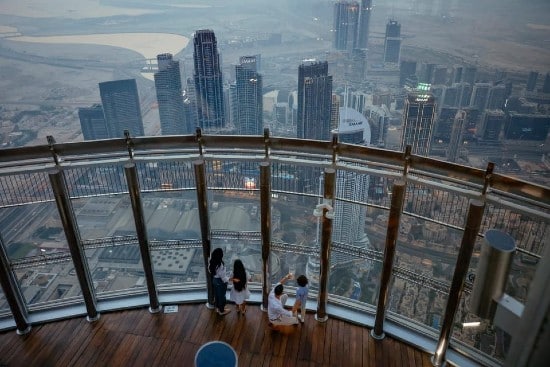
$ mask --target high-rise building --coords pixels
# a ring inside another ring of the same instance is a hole
[[[405,83],[407,79],[416,74],[417,63],[416,61],[408,60],[404,60],[400,62],[400,86],[405,86]]]
[[[336,178],[336,197],[343,200],[336,200],[334,209],[335,213],[334,217],[332,239],[335,242],[344,243],[362,246],[368,246],[369,242],[365,232],[365,224],[367,207],[356,203],[366,203],[367,201],[369,178],[366,174],[349,171],[338,170]],[[369,145],[370,139],[370,127],[366,118],[360,113],[352,108],[342,107],[339,112],[340,119],[338,129],[333,132],[338,135],[339,142],[361,145]],[[336,257],[333,261],[343,261],[342,254],[338,260],[338,255],[332,255]]]
[[[506,101],[507,95],[507,91],[505,85],[499,84],[500,85],[493,86],[490,91],[487,103],[486,108],[490,110],[503,109]]]
[[[235,66],[236,84],[235,94],[236,103],[235,110],[236,114],[235,119],[235,123],[236,129],[239,135],[261,135],[263,131],[263,107],[262,84],[262,76],[256,72],[256,61],[254,56],[241,59],[241,64]]]
[[[550,93],[550,73],[547,73],[545,77],[542,89],[543,94],[544,93]]]
[[[487,141],[498,141],[501,133],[503,129],[505,121],[505,113],[501,110],[486,110],[482,115],[481,121],[480,125],[478,129],[478,135],[482,140]]]
[[[220,59],[218,51],[216,38],[213,30],[196,30],[193,40],[194,48],[193,61],[194,59],[194,80],[197,111],[198,125],[206,131],[216,131],[226,127],[224,105],[223,84]]]
[[[387,106],[385,105],[379,106],[369,106],[368,113],[368,120],[370,127],[371,134],[371,138],[370,145],[381,148],[385,147],[385,145],[391,114]]]
[[[401,150],[404,150],[409,144],[412,148],[412,153],[417,155],[428,156],[430,151],[432,136],[434,128],[435,116],[435,98],[429,92],[429,86],[420,84],[418,89],[408,94],[405,101],[403,116],[403,123],[401,145]]]
[[[358,32],[359,8],[359,4],[355,1],[339,1],[334,4],[334,49],[347,51],[351,54],[352,50],[356,47]]]
[[[105,139],[109,138],[109,134],[105,120],[104,115],[103,108],[101,104],[95,104],[90,107],[79,108],[78,112],[82,133],[85,140],[94,140]]]
[[[384,46],[384,57],[383,61],[390,63],[399,63],[400,58],[401,38],[401,24],[394,20],[390,20],[386,25],[385,41]]]
[[[440,108],[445,107],[456,107],[458,104],[459,97],[458,92],[458,87],[455,85],[451,85],[453,86],[448,86],[444,88],[443,93],[440,104]]]
[[[364,49],[368,48],[368,42],[370,22],[370,18],[372,10],[372,0],[361,0],[360,10],[359,17],[359,25],[357,30],[358,32],[357,39],[357,43],[356,47],[359,48]]]
[[[451,84],[454,83],[460,83],[462,82],[463,72],[464,68],[461,66],[454,66],[453,68],[451,80]]]
[[[550,128],[550,115],[534,114],[523,114],[514,112],[510,112],[505,125],[504,136],[505,139],[514,140],[543,142],[547,139]]]
[[[456,162],[460,154],[460,149],[463,143],[463,135],[465,123],[467,115],[466,111],[462,110],[458,110],[454,118],[454,122],[448,147],[447,154],[447,160],[451,162]]]
[[[124,130],[128,130],[132,136],[144,136],[144,130],[136,81],[135,79],[111,81],[99,83],[100,94],[108,133],[110,138],[120,137],[124,137]]]
[[[306,60],[299,66],[298,75],[298,96],[297,137],[303,139],[330,140],[330,129],[332,98],[332,76],[328,76],[328,62],[318,62],[314,60]]]
[[[457,100],[458,107],[469,107],[472,92],[472,88],[470,84],[466,83],[462,82],[464,83],[459,83],[452,86],[456,86],[457,90],[458,99]]]
[[[470,107],[475,108],[482,112],[486,108],[492,86],[490,83],[475,83],[473,87],[470,102]]]
[[[472,85],[475,83],[477,74],[477,68],[474,66],[469,66],[464,69],[462,76],[462,82],[471,84]]]
[[[537,81],[539,74],[537,71],[531,71],[529,74],[527,81],[527,85],[526,87],[527,91],[534,91],[536,87]]]
[[[433,71],[433,74],[431,83],[434,84],[438,85],[442,85],[447,83],[447,67],[442,65],[437,65]]]
[[[457,113],[458,109],[455,107],[443,107],[439,108],[439,112],[436,116],[436,122],[433,134],[433,140],[442,142],[447,143],[451,140],[452,129],[455,122],[455,117]]]
[[[158,71],[154,75],[155,86],[159,112],[161,132],[162,135],[167,135],[188,134],[193,132],[186,119],[184,108],[183,90],[181,81],[180,66],[178,61],[173,60],[172,54],[166,53],[157,55],[158,67]]]

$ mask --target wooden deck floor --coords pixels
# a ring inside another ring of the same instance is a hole
[[[150,314],[147,309],[136,309],[102,314],[100,320],[90,324],[83,317],[34,326],[29,334],[20,337],[14,330],[0,333],[0,366],[190,366],[194,366],[194,355],[201,345],[212,340],[221,340],[231,344],[238,354],[239,366],[282,366],[431,366],[429,355],[388,337],[378,342],[370,336],[369,329],[331,318],[325,324],[315,321],[312,314],[308,314],[304,324],[291,327],[283,332],[275,332],[268,328],[266,314],[256,305],[249,306],[245,316],[238,315],[230,304],[232,312],[223,317],[208,309],[202,304],[179,305],[178,313]]]

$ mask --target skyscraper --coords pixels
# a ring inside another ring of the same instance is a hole
[[[183,94],[179,62],[174,60],[171,54],[167,53],[157,55],[158,67],[158,72],[154,74],[156,93],[159,111],[161,131],[162,135],[188,134],[193,132],[189,126],[185,118]]]
[[[263,108],[262,85],[262,76],[256,72],[256,59],[253,55],[249,57],[240,57],[241,64],[235,66],[236,70],[236,80],[235,99],[236,104],[235,113],[235,124],[239,135],[261,135],[263,131]]]
[[[107,129],[110,138],[119,137],[124,137],[124,130],[128,130],[132,136],[144,136],[144,131],[137,86],[135,79],[111,81],[99,83],[100,94],[102,102]]]
[[[475,83],[473,87],[470,102],[470,107],[478,109],[481,112],[483,112],[487,105],[491,88],[492,87],[490,83]]]
[[[103,107],[99,104],[95,104],[90,107],[80,108],[78,109],[78,113],[84,140],[92,140],[105,139],[109,138],[109,135],[107,127],[104,116]]]
[[[417,155],[428,156],[430,151],[432,136],[434,128],[435,114],[435,98],[429,92],[429,86],[421,84],[417,90],[408,94],[405,103],[403,117],[403,126],[401,144],[401,149],[404,150],[407,145],[412,145],[412,153]]]
[[[336,197],[344,200],[336,200],[334,209],[335,211],[333,227],[332,239],[336,242],[355,245],[368,246],[369,241],[365,233],[366,206],[355,203],[366,203],[368,194],[369,178],[367,174],[354,172],[350,171],[346,172],[338,170],[336,178]],[[366,118],[360,112],[348,107],[341,107],[339,113],[340,118],[338,127],[335,132],[338,136],[339,142],[361,145],[368,145],[371,139],[370,132],[370,126]],[[341,261],[346,259],[339,258],[334,252],[333,257]]]
[[[404,86],[408,78],[416,74],[417,62],[412,60],[404,60],[400,62],[400,86]]]
[[[451,162],[456,162],[458,158],[460,153],[460,149],[463,143],[463,133],[466,119],[467,115],[466,111],[462,110],[458,110],[455,116],[448,148],[447,153],[447,160]]]
[[[314,60],[307,60],[299,66],[298,75],[298,91],[297,132],[297,137],[303,139],[330,140],[330,127],[331,115],[332,93],[332,76],[328,76],[328,62],[318,62]]]
[[[213,30],[199,30],[195,32],[193,41],[194,47],[194,72],[195,92],[197,108],[198,125],[206,131],[215,131],[225,127],[225,118],[223,88],[223,84],[220,60],[217,47],[217,41]]]
[[[370,19],[372,8],[372,0],[361,0],[360,10],[359,17],[359,25],[357,31],[358,31],[356,48],[364,49],[368,48],[368,41],[369,33]]]
[[[498,141],[503,130],[505,122],[506,114],[501,110],[488,110],[483,113],[481,120],[481,123],[478,129],[478,135],[482,140],[487,141]]]
[[[385,40],[384,47],[384,62],[395,63],[399,63],[400,58],[401,36],[401,24],[394,20],[389,20],[386,26]]]
[[[356,47],[358,34],[359,4],[355,1],[340,1],[334,4],[334,48],[338,50],[344,50],[350,53]]]
[[[536,87],[537,81],[539,74],[537,71],[531,71],[529,74],[526,87],[527,91],[534,91]]]

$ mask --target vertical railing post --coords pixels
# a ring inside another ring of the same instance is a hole
[[[0,283],[16,324],[17,329],[16,330],[17,334],[22,335],[26,334],[31,331],[31,326],[28,321],[27,316],[27,311],[24,299],[20,292],[14,273],[11,271],[9,258],[6,252],[2,237],[0,235]]]
[[[389,285],[391,279],[397,240],[399,232],[400,221],[405,195],[406,182],[402,180],[398,180],[393,184],[391,202],[384,253],[384,259],[382,272],[374,327],[371,332],[371,336],[376,339],[383,339],[385,335],[383,327],[389,294]]]
[[[269,263],[271,247],[271,167],[269,162],[260,162],[260,196],[261,224],[262,246],[262,299],[261,308],[263,311],[267,311],[268,303],[268,297],[270,290],[271,283],[270,280],[270,270]]]
[[[135,163],[127,163],[124,167],[125,174],[128,186],[129,194],[133,211],[133,215],[139,244],[140,251],[149,298],[150,305],[149,310],[152,313],[157,313],[163,308],[159,301],[157,288],[154,279],[154,273],[146,228],[141,199],[141,195],[137,171]]]
[[[469,265],[478,234],[481,226],[485,204],[478,200],[471,200],[470,202],[466,225],[464,231],[461,244],[457,259],[455,268],[444,315],[439,338],[435,352],[431,362],[435,366],[441,366],[444,361],[456,313],[463,290],[464,281],[469,269]]]
[[[319,293],[318,298],[317,311],[315,317],[316,321],[325,322],[328,318],[326,308],[328,297],[328,283],[330,264],[330,254],[332,239],[332,218],[327,215],[329,208],[325,206],[323,209],[322,218],[322,230],[321,237],[320,260]],[[334,199],[336,170],[333,168],[324,168],[324,202],[330,202],[333,207],[334,205]]]
[[[87,320],[90,322],[98,320],[100,315],[97,310],[95,293],[84,251],[81,241],[79,232],[74,213],[68,193],[63,174],[60,168],[56,168],[49,172],[50,179],[55,199],[66,238],[82,293],[87,311]]]
[[[204,266],[206,278],[207,298],[206,306],[211,309],[215,309],[214,302],[214,293],[212,283],[212,276],[208,270],[208,266],[211,249],[211,236],[208,206],[207,190],[205,161],[202,158],[193,162],[197,196],[197,202],[198,208],[202,242]]]

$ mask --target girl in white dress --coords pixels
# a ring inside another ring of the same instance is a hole
[[[244,315],[246,311],[246,299],[248,299],[250,295],[247,285],[247,275],[243,264],[241,260],[237,259],[234,263],[232,280],[233,286],[230,292],[230,298],[236,305],[237,312]]]

